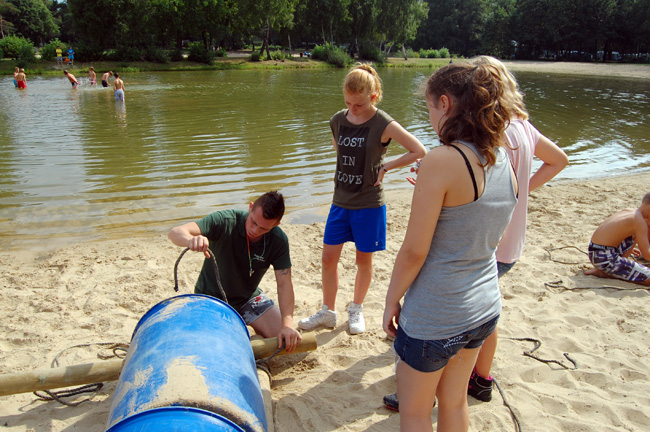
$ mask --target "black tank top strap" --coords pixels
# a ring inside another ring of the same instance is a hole
[[[478,198],[478,190],[476,181],[474,173],[469,160],[462,150],[454,144],[450,144],[450,146],[454,148],[460,153],[464,160],[470,175],[473,184],[474,190],[474,200],[475,202]]]

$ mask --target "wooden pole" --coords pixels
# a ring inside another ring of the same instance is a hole
[[[0,396],[81,385],[107,381],[113,381],[118,379],[122,366],[123,360],[107,360],[98,362],[48,369],[39,369],[32,371],[0,375]],[[250,341],[256,359],[268,357],[277,351],[277,338],[270,338]],[[315,335],[312,333],[303,334],[302,344],[293,352],[297,353],[315,350],[317,346]],[[289,354],[283,350],[276,355],[283,355]]]

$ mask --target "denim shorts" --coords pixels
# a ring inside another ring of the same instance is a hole
[[[260,294],[250,299],[240,308],[237,311],[248,326],[274,306],[274,302],[263,292],[260,292]]]
[[[497,261],[498,274],[498,278],[500,278],[503,276],[512,269],[516,262],[508,263]]]
[[[461,349],[466,348],[471,349],[480,347],[487,338],[496,328],[499,317],[499,315],[484,324],[461,334],[450,338],[438,340],[422,340],[409,337],[399,326],[398,333],[394,343],[394,350],[399,359],[420,372],[434,372],[445,367],[450,359],[456,355]]]
[[[324,243],[328,245],[338,245],[349,241],[354,242],[357,249],[362,252],[369,253],[380,251],[386,249],[386,230],[387,220],[386,205],[374,208],[351,210],[332,205],[327,219],[324,236]]]

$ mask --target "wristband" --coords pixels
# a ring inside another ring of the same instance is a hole
[[[388,170],[388,169],[385,168],[385,165],[382,165],[381,167],[387,174]]]

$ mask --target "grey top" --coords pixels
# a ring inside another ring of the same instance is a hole
[[[442,207],[428,255],[418,275],[405,294],[403,308],[400,315],[399,324],[409,337],[424,340],[433,340],[451,338],[486,323],[501,313],[501,298],[498,283],[495,250],[510,219],[517,200],[512,180],[509,160],[503,148],[496,148],[497,162],[491,168],[485,168],[485,186],[482,195],[473,202],[455,207]],[[471,149],[484,161],[472,143],[462,142]]]

